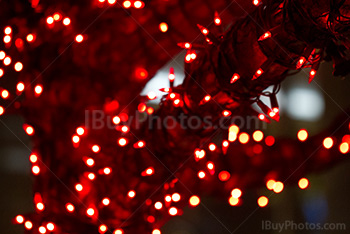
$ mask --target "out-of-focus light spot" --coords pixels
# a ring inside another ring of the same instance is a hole
[[[161,231],[158,229],[154,229],[152,232],[152,234],[161,234]]]
[[[95,178],[95,174],[94,173],[90,173],[89,172],[88,177],[90,180],[94,180]]]
[[[45,207],[43,203],[40,202],[36,204],[36,208],[40,211],[43,211]]]
[[[272,136],[268,136],[265,138],[265,142],[267,146],[272,146],[275,142],[275,138]]]
[[[339,149],[341,153],[345,154],[349,152],[349,144],[346,142],[344,142],[340,144]]]
[[[136,194],[135,191],[132,190],[128,192],[128,196],[131,198],[134,198]]]
[[[264,135],[262,131],[257,130],[257,132],[256,130],[253,134],[253,139],[257,142],[259,142],[263,140]]]
[[[42,85],[36,85],[34,89],[35,93],[38,95],[39,95],[43,92],[43,88]]]
[[[29,42],[33,42],[34,40],[34,35],[32,34],[28,34],[26,38],[27,41]]]
[[[169,213],[172,217],[173,216],[177,215],[178,211],[176,207],[172,207],[169,209]]]
[[[66,17],[66,18],[63,19],[63,23],[66,27],[67,26],[71,23],[71,20],[70,19]]]
[[[306,141],[308,137],[308,132],[304,129],[301,130],[300,129],[297,135],[298,139],[303,142],[304,141]]]
[[[35,154],[31,154],[29,158],[31,162],[32,163],[36,163],[38,159],[38,158]]]
[[[88,166],[90,166],[90,167],[94,165],[94,160],[91,158],[89,158],[85,161]]]
[[[230,173],[226,171],[221,171],[218,176],[220,181],[224,181],[222,182],[229,180],[230,176]]]
[[[23,216],[19,215],[17,215],[15,219],[18,224],[22,224],[24,221],[24,220]]]
[[[3,60],[4,59],[6,55],[4,51],[0,51],[0,60]]]
[[[157,98],[156,93],[152,91],[148,93],[147,96],[149,100],[153,100]]]
[[[78,143],[80,140],[79,136],[75,135],[72,137],[72,141],[75,143]]]
[[[193,207],[198,206],[200,203],[200,198],[199,197],[194,195],[195,196],[191,196],[189,200],[189,204]]]
[[[108,2],[111,6],[112,5],[116,3],[116,0],[108,0]]]
[[[3,69],[0,68],[0,77],[2,77],[4,73]]]
[[[2,115],[5,111],[3,107],[1,105],[0,107],[0,115]]]
[[[30,134],[30,136],[34,134],[34,128],[30,126],[25,126],[25,131],[29,136]]]
[[[118,124],[122,121],[121,120],[118,116],[114,116],[112,120],[114,124]]]
[[[45,234],[47,230],[46,229],[45,227],[41,226],[40,225],[39,229],[38,229],[41,234]]]
[[[32,172],[34,175],[38,175],[40,172],[40,168],[37,166],[33,166],[32,168]]]
[[[163,22],[159,24],[159,28],[161,32],[167,32],[168,30],[168,25],[164,22]]]
[[[241,133],[239,136],[239,140],[241,144],[245,144],[248,143],[249,139],[249,135],[246,133]]]
[[[4,90],[1,92],[1,96],[3,99],[7,99],[9,96],[9,92],[6,90]]]
[[[100,150],[100,146],[96,145],[93,145],[92,147],[92,151],[96,153],[98,153]]]
[[[54,21],[53,17],[49,16],[46,20],[47,24],[51,25],[51,23],[52,25]]]
[[[86,132],[85,131],[83,127],[79,127],[76,129],[76,133],[81,136],[82,135]]]
[[[90,217],[94,215],[95,214],[95,210],[92,208],[88,208],[86,211],[87,216],[91,216]]]
[[[123,3],[123,7],[126,8],[126,9],[131,7],[131,2],[127,0],[128,1],[124,1]]]
[[[138,79],[142,80],[147,78],[148,77],[148,73],[147,70],[141,67],[139,67],[135,69],[135,77]]]
[[[6,66],[10,65],[12,61],[10,57],[8,57],[8,56],[4,58],[3,62],[5,66]]]
[[[275,183],[273,190],[275,193],[279,193],[283,191],[284,187],[284,184],[283,183],[278,181],[278,182]]]
[[[155,209],[159,210],[162,209],[163,205],[161,202],[156,202],[154,205]]]
[[[66,206],[67,211],[70,212],[72,212],[76,209],[75,208],[71,203],[67,203]]]
[[[99,228],[99,232],[102,234],[106,232],[107,230],[107,226],[105,225],[100,225]]]
[[[56,12],[53,16],[53,18],[55,21],[59,21],[61,18],[61,14],[57,13]]]
[[[111,168],[107,167],[103,169],[104,174],[109,175],[111,172]]]
[[[22,92],[25,88],[25,87],[24,83],[20,82],[19,82],[16,87],[17,89],[17,91]]]
[[[121,146],[125,146],[127,144],[127,140],[125,138],[121,138],[118,140],[118,144]]]
[[[216,145],[212,143],[210,144],[209,145],[209,150],[212,151],[216,150]]]
[[[323,146],[327,149],[330,149],[333,145],[333,139],[330,137],[326,137],[328,138],[325,138],[323,142]]]
[[[229,200],[229,204],[232,206],[236,206],[239,202],[239,198],[230,197]]]
[[[75,37],[76,42],[81,43],[84,39],[83,35],[80,34]]]
[[[235,198],[237,198],[241,197],[242,193],[240,189],[236,188],[237,189],[233,189],[231,192],[231,196]]]
[[[253,4],[256,6],[259,5],[260,1],[261,0],[253,0]]]
[[[301,189],[306,189],[308,187],[309,183],[308,179],[304,178],[303,178],[299,180],[298,184]]]
[[[83,190],[83,186],[80,184],[76,184],[75,187],[75,189],[79,192]]]
[[[269,201],[267,197],[263,196],[262,196],[258,198],[258,204],[260,207],[264,207],[267,206],[268,202]]]
[[[4,33],[7,34],[7,35],[12,33],[12,31],[11,27],[7,26],[4,30]]]
[[[201,179],[203,179],[206,175],[204,171],[200,171],[199,173],[198,171],[198,177]]]
[[[310,121],[314,121],[318,119],[323,115],[325,108],[325,103],[324,99],[322,95],[318,90],[314,90],[309,88],[293,88],[288,94],[288,102],[286,106],[286,110],[288,115],[292,118],[296,120]]]
[[[27,230],[33,229],[32,228],[33,226],[32,222],[28,221],[26,221],[24,225]]]
[[[275,180],[271,179],[267,181],[266,186],[269,190],[273,190],[275,186],[276,182]]]
[[[180,194],[176,193],[175,192],[172,196],[172,200],[175,202],[176,202],[180,201],[181,197]]]
[[[49,231],[53,231],[55,229],[55,225],[53,223],[49,222],[49,224],[48,222],[46,226]]]
[[[9,43],[11,40],[11,36],[7,35],[6,36],[5,35],[3,39],[4,43]]]
[[[113,234],[123,234],[124,233],[122,229],[118,229],[114,231]]]
[[[134,3],[134,7],[138,9],[143,8],[144,7],[144,3],[141,1],[135,1]]]

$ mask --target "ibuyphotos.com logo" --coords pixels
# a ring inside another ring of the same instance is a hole
[[[279,223],[266,220],[262,221],[262,230],[267,231],[275,231],[281,233],[285,231],[316,231],[345,231],[346,229],[346,224],[344,223],[310,223],[306,222],[302,223],[297,223],[291,220],[287,220]]]

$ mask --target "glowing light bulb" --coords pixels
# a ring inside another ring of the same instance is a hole
[[[155,97],[157,97],[155,92],[152,91],[148,93],[147,96],[149,100],[153,100],[157,98]]]
[[[215,25],[219,26],[220,24],[221,26],[221,20],[219,16],[218,12],[215,11],[214,17],[214,21]]]
[[[1,105],[0,107],[0,115],[2,115],[5,111],[5,110]]]
[[[84,39],[83,35],[80,34],[75,37],[76,42],[81,43]]]
[[[76,133],[81,136],[82,135],[86,132],[85,131],[83,127],[79,127],[76,129]]]
[[[118,229],[114,231],[113,234],[123,234],[124,233],[122,229]]]
[[[116,123],[116,125],[120,123],[121,121],[120,117],[116,116],[114,116],[112,120],[115,125]]]
[[[95,178],[95,174],[94,173],[90,173],[89,172],[88,177],[90,180],[94,180]]]
[[[301,189],[306,189],[308,187],[309,183],[308,179],[304,178],[303,178],[299,180],[298,185]]]
[[[209,144],[209,150],[211,151],[215,151],[216,149],[216,145],[214,143],[210,143],[212,144]]]
[[[116,3],[116,0],[108,0],[108,2],[111,6],[112,5]]]
[[[267,31],[269,32],[265,32],[262,36],[259,37],[258,41],[262,41],[267,39],[270,38],[271,38],[272,34],[271,36],[271,32]]]
[[[85,161],[88,166],[90,166],[90,167],[94,165],[94,160],[91,158],[89,158]]]
[[[160,31],[164,33],[168,31],[168,25],[164,22],[163,22],[159,24],[159,27]]]
[[[152,232],[152,234],[161,234],[161,231],[158,229],[154,229]]]
[[[308,133],[305,129],[301,129],[298,133],[297,136],[299,140],[303,142],[304,141],[306,141],[308,137]]]
[[[144,7],[144,3],[141,1],[136,1],[134,2],[134,6],[136,9],[140,9]]]
[[[162,209],[163,205],[161,202],[156,202],[154,205],[155,209],[159,210]]]
[[[0,68],[0,77],[2,77],[4,73],[3,69]]]
[[[259,68],[255,73],[252,79],[253,80],[254,80],[260,77],[264,72],[262,69],[263,68]]]
[[[200,30],[203,35],[207,36],[209,34],[209,30],[201,25],[197,24],[197,26]]]
[[[5,52],[4,51],[0,51],[0,60],[3,60],[6,56]]]
[[[106,175],[108,175],[112,172],[111,168],[107,167],[103,169],[103,173]]]
[[[56,12],[53,16],[53,18],[55,21],[59,21],[61,18],[61,14],[57,13]]]
[[[309,74],[309,83],[311,83],[314,78],[316,74],[316,70],[315,69],[311,69],[310,73]]]
[[[231,84],[235,83],[236,81],[240,79],[240,75],[238,73],[234,73],[230,81]]]
[[[198,160],[199,160],[205,157],[205,151],[204,150],[196,149],[194,153],[195,159]]]
[[[9,92],[6,90],[4,90],[1,92],[1,96],[3,99],[7,99],[9,96]]]
[[[26,125],[24,127],[27,134],[31,136],[32,135],[34,134],[34,128],[30,126]]]
[[[269,190],[273,190],[275,186],[276,182],[275,180],[271,179],[267,181],[266,186]]]
[[[193,207],[195,207],[199,205],[200,203],[200,198],[198,196],[192,195],[194,196],[191,196],[189,200],[189,204]]]
[[[256,6],[258,6],[260,4],[260,0],[253,0],[253,4]]]
[[[296,68],[299,69],[303,66],[306,61],[306,58],[305,57],[301,57],[297,63]]]
[[[72,141],[75,143],[78,143],[80,140],[79,136],[75,135],[72,137]]]
[[[240,200],[239,199],[239,198],[230,197],[229,200],[229,204],[232,206],[234,206],[238,205]]]
[[[63,24],[66,26],[70,25],[71,21],[70,18],[67,17],[63,19]]]
[[[263,196],[262,196],[258,198],[258,205],[261,207],[266,207],[267,206],[269,201],[267,197]]]

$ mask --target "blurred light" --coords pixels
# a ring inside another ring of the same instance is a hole
[[[264,207],[267,206],[268,202],[268,198],[264,196],[261,196],[258,200],[258,204],[260,207]]]
[[[5,111],[3,107],[1,105],[0,108],[0,114],[1,116],[4,112]]]
[[[345,142],[344,142],[340,144],[339,149],[341,153],[345,154],[349,152],[349,144]]]
[[[283,191],[284,187],[284,184],[281,182],[276,182],[274,186],[273,190],[275,193],[279,193]]]
[[[29,126],[27,126],[26,125],[25,130],[28,135],[33,135],[34,134],[34,130],[33,127]]]
[[[90,173],[89,172],[88,177],[90,180],[94,180],[95,178],[95,174],[94,173]]]
[[[0,77],[2,77],[4,73],[3,69],[0,68]]]
[[[134,198],[136,194],[135,191],[131,190],[133,191],[129,191],[128,194],[128,195],[130,198]]]
[[[40,168],[39,167],[35,165],[35,166],[32,167],[32,172],[34,175],[38,175],[40,172]]]
[[[92,166],[94,165],[94,160],[92,158],[88,158],[86,161],[86,164],[91,167]]]
[[[241,144],[245,144],[248,143],[249,139],[249,135],[246,133],[241,133],[239,136],[239,140]]]
[[[59,21],[61,19],[61,15],[59,13],[55,13],[53,16],[53,18],[55,21]]]
[[[301,130],[300,129],[297,135],[298,139],[303,142],[304,141],[308,138],[308,132],[304,129]]]
[[[51,17],[48,17],[46,21],[48,25],[49,23],[49,25],[53,24],[54,20],[53,17],[49,16]]]
[[[76,42],[81,43],[82,42],[84,38],[83,39],[83,35],[80,34],[75,37]]]
[[[28,34],[26,38],[27,41],[30,42],[34,41],[34,38],[33,34]]]
[[[71,23],[71,20],[70,19],[66,17],[66,18],[63,19],[63,23],[66,27],[67,26]]]
[[[257,132],[256,130],[253,134],[253,139],[257,142],[259,142],[263,140],[263,137],[264,135],[262,131],[257,130]]]
[[[112,120],[115,125],[116,123],[116,125],[120,123],[121,121],[121,120],[118,116],[114,116]]]
[[[10,57],[8,57],[8,56],[4,58],[3,62],[5,66],[6,66],[10,65],[12,61]]]
[[[40,95],[42,93],[43,89],[44,88],[40,85],[36,85],[38,86],[35,86],[34,90],[37,95]]]
[[[330,149],[333,145],[333,139],[330,137],[326,137],[328,138],[325,138],[323,142],[323,146],[327,149]]]
[[[40,202],[36,204],[36,208],[40,211],[44,210],[45,207],[43,203]]]
[[[163,22],[159,24],[159,28],[161,32],[167,32],[168,28],[168,25],[164,22]]]
[[[292,118],[296,120],[310,121],[314,121],[320,118],[324,114],[325,104],[324,99],[322,95],[318,90],[314,90],[309,88],[293,88],[288,94],[288,103],[286,107],[287,114]]]
[[[230,177],[230,173],[226,171],[221,171],[218,176],[220,181],[227,181]]]
[[[9,92],[7,90],[3,90],[1,93],[2,98],[7,99],[9,96]]]
[[[176,202],[180,201],[181,197],[180,194],[176,193],[175,192],[172,196],[172,200],[175,202]]]
[[[105,167],[107,168],[104,168],[103,172],[105,173],[103,174],[109,175],[111,173],[111,169],[109,167]]]
[[[198,206],[200,203],[200,198],[199,197],[194,195],[195,196],[191,196],[189,200],[189,204],[193,207]]]
[[[127,140],[125,138],[121,138],[118,140],[118,144],[121,146],[125,146],[127,144]]]
[[[92,151],[96,153],[98,153],[100,151],[100,147],[97,145],[93,145],[92,147]]]
[[[9,43],[11,40],[11,36],[7,35],[3,38],[4,43]]]
[[[55,225],[54,224],[50,222],[49,224],[48,222],[46,226],[49,231],[53,231],[55,229]]]
[[[301,189],[306,189],[308,187],[309,183],[308,179],[304,178],[303,178],[299,180],[298,184]]]
[[[83,186],[80,184],[76,184],[75,187],[75,189],[79,192],[83,190]]]
[[[163,205],[161,202],[156,202],[154,205],[155,209],[159,210],[162,209]]]
[[[108,0],[108,3],[111,5],[115,4],[116,0]]]
[[[38,229],[41,234],[47,233],[46,232],[46,228],[42,226],[40,226],[39,229]]]
[[[204,171],[200,171],[199,173],[198,171],[198,177],[201,179],[203,179],[206,175]]]
[[[18,91],[21,92],[25,89],[24,83],[21,82],[16,85],[18,86],[16,86]]]
[[[152,234],[161,234],[161,231],[158,229],[154,229],[152,232]]]
[[[73,212],[75,208],[74,207],[72,204],[68,203],[67,202],[66,207],[67,211],[69,212]]]
[[[27,230],[33,229],[32,228],[33,226],[32,222],[28,221],[26,221],[24,225]]]
[[[22,224],[24,221],[24,217],[20,215],[17,215],[16,218],[15,217],[17,223]]]
[[[232,206],[236,206],[239,202],[239,198],[230,197],[229,200],[229,204]]]
[[[144,7],[144,3],[141,1],[135,1],[134,3],[134,7],[138,9],[143,8]]]
[[[267,181],[266,186],[269,190],[273,190],[275,187],[276,181],[272,179],[271,179]]]
[[[88,208],[86,212],[87,215],[91,217],[92,216],[95,214],[95,210],[92,208]]]
[[[272,146],[275,142],[275,140],[273,136],[268,136],[265,138],[265,142],[267,146]]]
[[[7,34],[7,35],[12,33],[12,31],[11,27],[7,26],[4,30],[4,33]]]
[[[99,228],[99,232],[101,233],[105,233],[107,230],[107,226],[105,225],[100,225]]]
[[[122,229],[118,229],[114,231],[113,234],[123,234],[123,230]]]
[[[242,193],[240,189],[236,188],[237,189],[233,189],[231,192],[231,196],[234,198],[237,198],[241,197]]]
[[[210,151],[214,151],[216,149],[216,145],[212,143],[210,144],[209,145],[209,149]]]
[[[172,206],[169,210],[169,214],[172,216],[173,216],[177,215],[178,211],[177,208],[173,207]]]
[[[124,1],[123,4],[124,8],[130,8],[131,6],[131,2],[127,0],[128,1]]]

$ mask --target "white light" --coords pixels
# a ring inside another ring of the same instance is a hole
[[[314,89],[310,88],[302,88],[296,87],[298,88],[293,88],[288,92],[287,97],[287,102],[286,109],[287,113],[292,119],[296,120],[309,121],[313,121],[317,120],[322,117],[325,109],[325,103],[324,98],[320,92]]]

